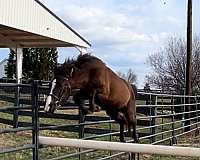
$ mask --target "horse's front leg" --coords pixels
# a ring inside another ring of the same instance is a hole
[[[124,135],[124,124],[122,123],[120,123],[120,142],[125,142]]]
[[[96,95],[97,91],[95,90],[94,89],[91,93],[89,100],[89,111],[93,112],[91,113],[95,112],[99,112],[101,108],[95,104],[95,97],[97,94]]]
[[[83,105],[83,101],[86,99],[85,96],[84,92],[80,91],[76,93],[73,97],[74,102],[79,106],[81,111],[83,115],[85,115],[89,113],[89,109],[84,106],[86,105]]]

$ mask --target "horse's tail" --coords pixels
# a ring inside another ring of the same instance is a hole
[[[128,104],[130,108],[128,109],[131,109],[133,113],[132,118],[133,118],[130,124],[130,121],[128,124],[128,132],[131,133],[131,127],[133,130],[133,135],[132,135],[136,143],[137,141],[138,143],[138,138],[136,132],[136,122],[137,124],[136,115],[136,104],[135,104],[137,93],[137,89],[136,85],[132,84],[128,85],[131,87],[129,87],[131,94],[131,98],[130,96],[129,104]]]
[[[135,84],[130,84],[133,90],[135,98],[136,98],[137,94],[137,88]]]

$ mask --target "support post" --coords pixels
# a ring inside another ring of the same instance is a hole
[[[20,84],[21,83],[22,75],[22,69],[23,55],[23,49],[21,48],[17,48],[16,51],[16,70],[17,74],[16,72],[17,78],[17,83]]]
[[[186,74],[186,95],[191,95],[191,70],[192,48],[192,0],[188,0],[187,18],[187,57]],[[186,126],[184,130],[186,132],[190,130],[190,122],[191,121],[187,120],[185,123]],[[185,115],[185,119],[188,119],[190,118],[190,114],[189,113]],[[191,107],[190,106],[186,106],[186,111],[189,112]],[[190,103],[189,96],[187,99],[187,103],[189,104]]]
[[[20,84],[21,83],[22,73],[22,66],[23,56],[23,52],[22,48],[17,48],[12,50],[15,50],[16,56],[16,70],[17,80],[17,84]],[[17,128],[18,126],[18,116],[19,110],[17,109],[13,111],[13,128]],[[20,103],[19,104],[20,91],[20,87],[18,87],[20,86],[16,87],[16,94],[15,92],[16,101],[14,105],[17,107],[19,107]]]
[[[78,47],[77,45],[76,49],[80,52],[81,55],[88,53],[87,48],[82,47]]]

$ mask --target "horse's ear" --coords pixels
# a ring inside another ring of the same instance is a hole
[[[74,71],[74,67],[71,67],[70,72],[70,77],[72,77]]]
[[[58,66],[55,66],[54,70],[54,74],[57,73],[57,74],[60,73],[61,69],[61,65],[56,65]]]
[[[76,71],[77,73],[78,68],[74,65],[72,65],[70,69],[69,75],[71,78]]]

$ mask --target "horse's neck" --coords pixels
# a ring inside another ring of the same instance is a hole
[[[71,79],[71,85],[72,89],[83,89],[86,83],[88,83],[88,73],[86,72],[82,72],[84,71],[77,73],[75,77]]]

